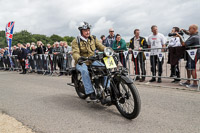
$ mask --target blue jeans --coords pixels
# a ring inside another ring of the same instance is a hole
[[[67,60],[65,58],[63,61],[63,71],[66,71],[66,66]]]
[[[84,63],[82,65],[76,64],[76,69],[80,72],[82,77],[83,83],[85,89],[85,93],[88,94],[90,94],[94,92],[94,88],[93,88],[89,74],[87,65]],[[98,61],[95,61],[91,64],[94,66],[105,66],[104,64]],[[104,87],[106,86],[107,78],[107,76],[105,76],[104,79]],[[110,81],[108,81],[107,87],[110,87]]]

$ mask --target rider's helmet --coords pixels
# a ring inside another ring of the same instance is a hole
[[[78,29],[79,29],[81,33],[81,30],[90,29],[91,29],[92,26],[88,23],[86,22],[81,22],[79,25]]]

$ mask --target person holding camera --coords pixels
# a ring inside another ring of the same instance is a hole
[[[166,39],[165,38],[163,34],[159,33],[158,34],[158,29],[156,25],[153,25],[151,28],[153,34],[148,37],[148,42],[149,48],[152,48],[150,57],[151,71],[153,76],[156,76],[156,66],[158,63],[158,76],[161,76],[162,74],[162,66],[164,61],[164,57],[163,56],[161,61],[160,62],[158,55],[162,54],[160,53],[165,51],[161,48],[165,48]],[[152,79],[148,81],[150,82],[154,82],[156,81],[155,77],[152,77]],[[159,77],[157,81],[159,83],[163,82],[161,81],[161,77]]]
[[[178,47],[182,46],[180,42],[180,38],[178,37],[176,37],[176,32],[179,32],[182,36],[183,34],[178,27],[173,27],[171,33],[168,34],[168,35],[170,38],[168,45],[169,51],[169,56],[170,58],[171,54],[174,54],[174,52],[178,52],[176,51],[175,50],[173,53],[173,49],[171,48]],[[178,61],[176,65],[172,64],[171,65],[171,73],[170,77],[174,77],[181,78],[180,77],[179,62],[178,64]],[[175,78],[173,82],[172,80],[173,83],[180,81],[180,79],[177,79]]]
[[[198,25],[194,24],[193,24],[189,26],[189,30],[187,32],[184,28],[183,31],[187,34],[188,32],[190,36],[185,42],[182,38],[180,34],[176,32],[178,38],[179,37],[180,39],[180,43],[181,41],[182,46],[187,46],[185,47],[192,46],[198,46],[196,45],[200,46],[200,37],[198,33]],[[187,53],[186,71],[187,69],[187,78],[190,79],[192,75],[192,78],[195,79],[197,79],[196,66],[197,61],[191,59]],[[197,81],[195,80],[193,82],[193,84],[190,84],[190,80],[185,81],[187,82],[181,83],[179,84],[187,87],[190,88],[197,88],[198,86]],[[197,56],[196,57],[197,59]]]

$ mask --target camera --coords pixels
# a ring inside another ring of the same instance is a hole
[[[175,33],[169,33],[168,35],[169,37],[178,35]],[[182,37],[184,35],[183,31],[181,31],[177,33],[180,34]]]

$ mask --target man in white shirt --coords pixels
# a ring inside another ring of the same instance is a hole
[[[151,34],[148,38],[148,47],[151,48],[152,48],[151,53],[150,59],[151,67],[151,71],[153,76],[156,76],[156,66],[158,63],[158,76],[161,76],[162,74],[162,68],[164,57],[162,57],[162,61],[159,60],[158,55],[160,55],[161,52],[164,52],[164,49],[161,48],[165,48],[166,39],[165,38],[163,34],[159,33],[158,34],[158,29],[156,25],[153,25],[151,28],[153,34]],[[152,82],[156,81],[155,77],[151,77],[153,78],[148,82]],[[161,77],[159,77],[157,82],[160,83],[161,83]]]

